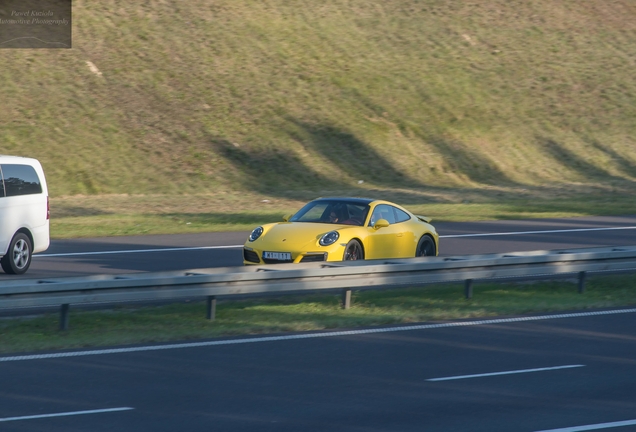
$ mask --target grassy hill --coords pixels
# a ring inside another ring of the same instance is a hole
[[[55,211],[60,219],[115,214],[231,214],[241,208],[258,211],[264,198],[279,204],[274,213],[321,194],[349,194],[391,197],[406,205],[427,207],[440,214],[456,212],[444,206],[468,201],[492,206],[511,205],[507,210],[489,210],[487,217],[507,216],[544,202],[556,212],[636,212],[633,192],[636,179],[636,4],[630,0],[526,0],[435,1],[307,0],[155,0],[144,2],[74,0],[72,50],[0,50],[0,153],[39,157],[46,169]],[[176,193],[209,203],[209,207],[188,203],[173,199]]]

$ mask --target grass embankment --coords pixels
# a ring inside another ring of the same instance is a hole
[[[225,336],[318,330],[498,316],[636,305],[635,279],[631,276],[615,276],[589,277],[584,294],[578,294],[576,284],[562,281],[524,284],[476,284],[473,299],[467,300],[463,297],[463,287],[459,285],[434,286],[426,288],[355,292],[350,310],[340,309],[338,295],[293,296],[280,298],[222,302],[218,305],[216,321],[206,321],[204,302],[184,303],[158,307],[122,307],[107,311],[80,311],[71,309],[70,330],[63,332],[59,330],[59,314],[53,314],[37,317],[0,319],[0,352],[7,353],[80,348],[202,339]]]
[[[188,231],[187,218],[202,229],[240,229],[253,224],[248,212],[261,212],[266,219],[297,208],[297,202],[328,194],[396,197],[396,201],[435,216],[466,214],[468,219],[525,216],[635,213],[633,194],[636,171],[636,84],[633,73],[636,51],[636,4],[629,0],[614,1],[488,0],[476,2],[411,1],[281,0],[155,1],[143,3],[107,0],[99,2],[74,1],[73,50],[0,50],[1,97],[0,152],[40,158],[47,172],[53,204],[53,233],[62,236]],[[131,208],[132,201],[155,202],[156,206]],[[209,200],[209,206],[192,210],[194,200]],[[232,227],[235,213],[249,220]],[[172,202],[188,203],[179,210]]]

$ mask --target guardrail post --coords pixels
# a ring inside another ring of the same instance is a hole
[[[349,309],[351,304],[351,293],[352,293],[351,289],[344,289],[342,293],[342,308],[345,309]]]
[[[215,319],[216,311],[216,297],[214,296],[207,296],[207,308],[206,316],[208,320],[212,321]]]
[[[466,280],[465,281],[465,285],[464,289],[465,293],[465,298],[467,299],[471,299],[473,295],[473,281],[472,279],[468,279]]]
[[[69,304],[63,304],[61,305],[60,314],[60,330],[63,331],[67,331],[69,327]]]
[[[578,291],[580,294],[584,293],[585,289],[585,285],[586,273],[585,271],[581,271],[578,275]]]

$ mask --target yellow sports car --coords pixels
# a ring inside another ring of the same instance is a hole
[[[399,258],[426,256],[436,256],[438,252],[439,237],[434,227],[429,224],[430,218],[414,215],[400,206],[386,201],[360,198],[320,198],[308,203],[295,214],[283,218],[283,222],[259,226],[252,231],[243,248],[244,264],[261,264]]]

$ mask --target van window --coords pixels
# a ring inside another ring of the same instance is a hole
[[[3,164],[1,167],[4,184],[4,196],[8,197],[12,196],[36,194],[42,193],[42,187],[40,181],[34,168],[30,165],[8,164]]]

